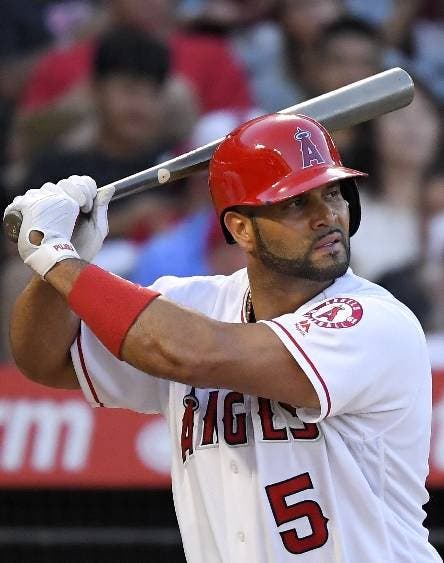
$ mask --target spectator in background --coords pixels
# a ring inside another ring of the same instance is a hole
[[[345,0],[348,10],[357,16],[367,20],[378,27],[391,49],[388,60],[390,66],[401,66],[410,70],[424,82],[430,83],[430,88],[439,101],[444,104],[444,71],[442,46],[444,42],[444,3],[440,0],[374,0],[370,2],[366,0]]]
[[[2,32],[0,36],[0,166],[4,167],[6,160],[6,153],[7,139],[16,102],[19,96],[29,70],[41,51],[49,46],[51,38],[43,17],[41,5],[30,0],[3,0],[1,8],[2,12]]]
[[[142,285],[149,285],[162,275],[188,276],[221,273],[228,274],[243,266],[243,257],[236,245],[227,245],[224,239],[210,200],[208,184],[208,173],[204,171],[190,176],[187,181],[187,188],[183,196],[185,213],[184,219],[172,228],[154,237],[141,248],[130,276],[131,280]],[[227,134],[238,125],[261,114],[260,109],[252,109],[246,112],[222,111],[209,113],[201,118],[194,129],[190,142],[190,149],[204,145]],[[221,233],[220,237],[215,233]]]
[[[349,12],[355,16],[371,23],[380,29],[387,42],[394,47],[405,50],[409,50],[410,37],[411,29],[424,1],[422,0],[373,0],[371,3],[366,0],[344,0]]]
[[[344,9],[342,0],[303,0],[295,2],[294,0],[278,0],[278,20],[283,31],[286,66],[289,77],[297,82],[302,75],[306,82],[311,65],[320,62],[314,60],[315,49],[317,44],[325,38],[325,29],[344,16]]]
[[[400,268],[416,260],[420,254],[421,244],[421,210],[423,203],[423,185],[429,168],[438,154],[443,133],[443,125],[442,114],[431,95],[416,81],[415,96],[413,102],[405,108],[383,116],[375,121],[373,131],[373,158],[376,168],[372,171],[367,191],[360,192],[364,218],[359,234],[352,242],[355,259],[353,264],[355,272],[374,281],[390,270]]]
[[[275,0],[275,16],[273,20],[262,20],[243,28],[239,28],[231,33],[231,40],[234,48],[248,70],[256,104],[268,112],[276,111],[295,104],[309,97],[306,86],[305,73],[312,61],[314,45],[320,38],[323,27],[339,18],[343,12],[342,0]]]
[[[427,332],[444,335],[444,167],[441,156],[442,151],[437,150],[438,157],[435,164],[428,173],[418,193],[421,206],[421,245],[419,254],[414,260],[398,268],[390,269],[377,282],[393,293],[396,297],[412,309]]]
[[[246,75],[224,39],[180,32],[176,24],[173,0],[110,0],[106,3],[107,20],[104,25],[108,30],[114,26],[124,26],[157,38],[165,42],[171,51],[171,76],[165,94],[169,107],[169,118],[164,124],[165,135],[178,141],[190,133],[197,112],[202,113],[225,107],[250,107],[251,99]],[[17,122],[17,138],[23,139],[21,151],[34,150],[36,142],[40,146],[53,142],[55,136],[71,143],[83,144],[88,135],[88,124],[91,101],[87,85],[91,73],[95,36],[62,49],[54,49],[38,63],[28,81],[20,104]],[[37,138],[34,134],[37,125],[41,131],[47,130],[47,134]],[[187,111],[180,113],[178,107],[182,109],[185,104],[189,106]]]
[[[302,77],[295,69],[291,70],[287,60],[295,58],[295,52],[302,54],[300,47],[304,44],[304,51],[310,52],[310,46],[304,42],[306,29],[314,30],[336,15],[336,9],[340,4],[339,0],[300,1],[296,2],[277,0],[246,1],[236,0],[183,0],[180,4],[180,17],[187,27],[197,30],[206,30],[227,36],[233,48],[247,70],[255,103],[269,113],[295,104],[304,98],[304,91],[301,83]],[[306,19],[304,15],[309,15],[311,19]],[[293,20],[293,14],[299,14]]]
[[[180,28],[175,12],[176,4],[175,0],[111,0],[112,11],[119,21],[131,26],[141,28],[148,32],[159,36],[166,41],[171,50],[173,71],[187,80],[192,86],[197,96],[200,114],[226,108],[248,109],[252,103],[247,77],[242,66],[233,54],[228,43],[220,36],[197,33],[188,33]]]
[[[323,28],[317,39],[314,49],[315,60],[311,60],[308,68],[303,70],[309,81],[312,94],[318,94],[341,87],[345,85],[367,77],[382,70],[384,66],[385,45],[377,28],[362,20],[346,16],[334,20]]]
[[[42,0],[37,2],[32,0],[2,0],[2,32],[0,36],[0,166],[4,166],[9,156],[8,138],[12,124],[16,105],[19,101],[24,87],[33,68],[52,46],[69,42],[82,36],[95,26],[100,12],[97,0],[71,0],[67,3],[56,0]]]

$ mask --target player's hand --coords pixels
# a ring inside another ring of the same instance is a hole
[[[89,176],[70,176],[68,179],[62,180],[57,184],[70,196],[78,202],[81,212],[78,218],[71,241],[78,252],[81,258],[87,261],[92,261],[100,250],[104,240],[108,233],[108,219],[107,212],[109,203],[115,190],[114,186],[111,185],[97,190],[96,182]]]
[[[14,211],[20,212],[23,217],[18,240],[18,250],[23,261],[42,277],[59,261],[69,258],[80,258],[70,241],[80,208],[78,202],[67,194],[61,187],[52,183],[47,183],[37,190],[29,190],[22,196],[17,196],[5,210],[5,215]]]

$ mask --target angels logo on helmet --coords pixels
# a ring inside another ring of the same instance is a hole
[[[299,126],[293,137],[300,143],[300,149],[302,156],[302,168],[304,169],[313,166],[313,164],[325,164],[325,159],[323,158],[316,145],[311,139],[311,132],[307,130],[302,130]]]

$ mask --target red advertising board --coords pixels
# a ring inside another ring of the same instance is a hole
[[[0,487],[110,487],[166,487],[170,484],[169,463],[169,434],[164,419],[156,415],[145,415],[119,409],[92,408],[84,399],[81,391],[67,391],[52,389],[30,382],[12,366],[0,366]]]
[[[168,487],[170,483],[169,467],[170,457],[170,444],[167,425],[161,416],[139,414],[119,409],[92,408],[85,401],[80,391],[65,391],[52,389],[32,383],[23,377],[13,366],[0,366],[0,488],[15,487]],[[433,417],[429,485],[433,487],[444,487],[444,371],[434,371]]]

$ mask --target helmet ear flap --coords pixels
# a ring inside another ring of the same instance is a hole
[[[355,234],[359,227],[361,219],[361,210],[360,199],[357,184],[355,179],[351,178],[340,181],[340,186],[342,195],[347,202],[349,207],[350,222],[349,231],[349,235],[352,236]]]

